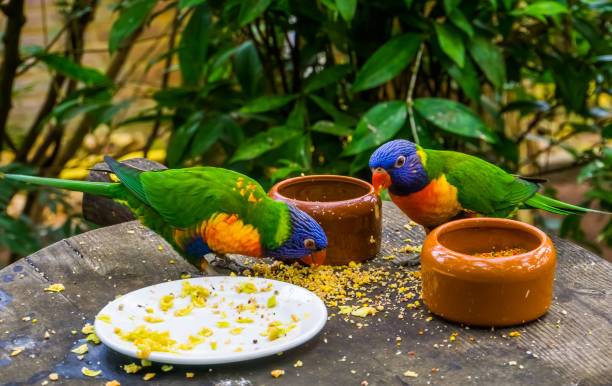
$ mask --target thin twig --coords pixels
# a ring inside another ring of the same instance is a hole
[[[179,12],[177,8],[172,24],[172,28],[168,44],[168,48],[167,52],[169,53],[166,57],[163,75],[162,74],[161,90],[165,90],[168,84],[170,68],[172,64],[173,52],[175,44],[175,40],[176,34],[180,25]],[[157,112],[157,117],[154,123],[151,134],[147,139],[147,141],[143,149],[143,157],[146,158],[148,153],[151,148],[154,141],[158,134],[161,123],[161,119],[162,111],[161,107],[158,107]]]
[[[534,117],[532,121],[530,122],[525,131],[523,131],[515,141],[517,144],[521,142],[531,131],[537,127],[537,125],[542,118],[542,112],[537,112]]]
[[[63,33],[67,28],[71,21],[69,21],[64,25],[62,27],[48,44],[44,47],[43,51],[48,52],[55,44],[59,39]],[[19,76],[23,74],[38,63],[39,57],[35,56],[30,58],[26,58],[25,60],[34,59],[26,65],[19,69],[16,76]]]
[[[266,28],[266,33],[272,35],[273,47],[273,53],[277,63],[278,68],[280,73],[284,92],[287,93],[289,92],[288,87],[284,66],[276,35],[276,30],[275,32],[274,27],[270,28],[270,23],[268,22],[268,18],[264,15],[264,21]]]
[[[249,24],[246,28],[249,35],[252,41],[257,53],[265,74],[269,81],[271,87],[274,94],[277,94],[277,90],[274,79],[274,75],[271,71],[270,66],[266,65],[266,59],[261,51],[256,37],[252,29],[253,25]]]
[[[421,43],[413,68],[412,74],[406,100],[408,113],[409,117],[409,121],[413,137],[416,144],[420,143],[414,118],[413,105],[413,94],[415,89],[416,81],[424,49],[424,43]]]

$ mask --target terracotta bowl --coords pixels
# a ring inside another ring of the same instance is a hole
[[[426,237],[421,253],[423,302],[431,312],[449,320],[476,326],[508,326],[527,322],[535,319],[547,312],[551,302],[556,259],[556,253],[552,242],[544,232],[532,226],[517,221],[494,218],[474,218],[450,222],[436,228]],[[501,257],[477,257],[472,255],[478,253],[505,250],[511,248],[522,248],[528,251],[520,255]]]
[[[360,262],[374,257],[380,249],[382,228],[380,199],[376,194],[372,185],[364,181],[352,177],[333,175],[315,175],[291,178],[280,182],[271,188],[269,195],[273,199],[293,204],[313,217],[323,228],[328,239],[327,255],[324,265],[345,265],[352,261]]]

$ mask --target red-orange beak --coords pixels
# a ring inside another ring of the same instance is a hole
[[[390,176],[383,168],[377,168],[373,170],[372,180],[372,184],[374,187],[376,193],[379,194],[381,190],[388,188],[391,184],[391,180]]]
[[[319,266],[323,264],[326,258],[326,250],[322,250],[317,252],[316,252],[309,255],[305,257],[300,259],[301,261],[310,266]]]

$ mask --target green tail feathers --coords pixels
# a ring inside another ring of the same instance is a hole
[[[66,180],[25,175],[11,174],[3,174],[2,178],[10,180],[28,183],[36,185],[49,186],[64,189],[99,195],[110,198],[119,198],[123,195],[125,190],[121,183],[107,182],[100,182],[80,181]]]
[[[604,214],[611,214],[608,212],[600,211],[569,204],[564,202],[547,197],[539,194],[536,194],[524,202],[526,204],[532,207],[546,210],[555,213],[567,215],[583,213],[588,212],[592,212]]]

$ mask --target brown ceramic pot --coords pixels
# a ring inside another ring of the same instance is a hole
[[[352,177],[333,175],[315,175],[291,178],[280,182],[271,188],[269,195],[273,199],[293,204],[313,217],[323,228],[328,239],[328,244],[325,265],[345,265],[352,261],[360,262],[374,257],[380,251],[382,226],[381,215],[381,202],[372,185],[364,181]]]
[[[551,302],[556,259],[556,253],[552,242],[544,232],[532,226],[517,221],[494,218],[472,218],[447,223],[436,228],[427,236],[422,248],[421,260],[423,302],[433,313],[450,320],[472,325],[485,326],[508,326],[527,322],[535,319],[547,312]],[[524,248],[527,252],[516,256],[498,257],[474,257],[476,253],[505,250],[510,248]]]

